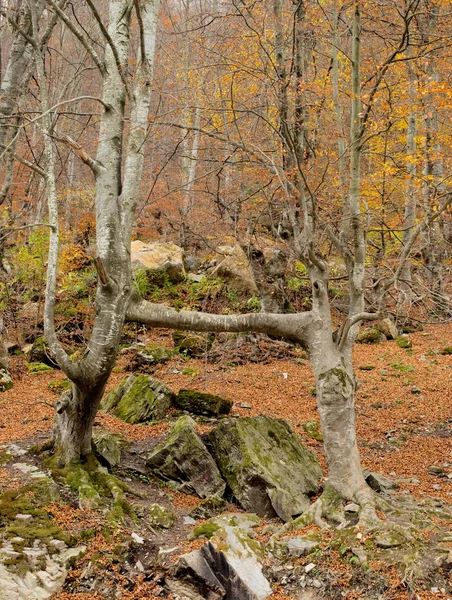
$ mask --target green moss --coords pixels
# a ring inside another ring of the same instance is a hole
[[[53,475],[67,482],[73,492],[78,495],[80,504],[83,508],[96,508],[105,507],[110,510],[107,517],[113,525],[124,521],[127,516],[136,521],[136,515],[125,496],[123,491],[128,490],[127,485],[109,473],[101,466],[93,453],[84,458],[83,462],[75,462],[63,468],[59,468],[59,458],[57,453],[45,462],[52,470]],[[108,499],[112,500],[111,504]]]
[[[50,391],[52,391],[56,393],[60,393],[70,388],[72,384],[72,382],[68,379],[65,379],[61,380],[53,380],[49,382],[48,381],[47,387],[48,387]]]
[[[28,371],[32,374],[38,374],[45,373],[53,371],[53,368],[43,363],[37,362],[29,362],[31,363],[27,363],[27,367]]]
[[[379,343],[386,340],[386,336],[379,331],[376,327],[372,327],[366,329],[358,334],[356,339],[357,343],[370,344],[374,344]]]
[[[440,350],[440,354],[443,355],[452,355],[452,346],[446,346]]]
[[[400,337],[396,339],[396,344],[397,344],[399,348],[406,349],[411,349],[412,347],[412,341],[407,338],[404,337]]]
[[[156,363],[161,362],[166,362],[170,360],[173,356],[173,352],[159,345],[154,343],[149,346],[140,353],[147,355],[152,361]]]
[[[199,369],[193,368],[186,368],[182,370],[182,375],[190,376],[192,377],[196,377],[199,373]]]
[[[174,395],[165,385],[156,381],[145,375],[133,375],[123,381],[117,390],[108,394],[102,403],[102,406],[106,411],[109,407],[114,408],[114,415],[128,423],[134,424],[163,419],[172,402]]]
[[[6,451],[2,451],[1,453],[0,451],[0,464],[3,465],[9,462],[13,457],[13,455]]]
[[[302,424],[303,429],[308,436],[312,439],[322,442],[323,438],[320,428],[320,424],[315,420],[311,420]]]
[[[204,538],[209,539],[215,535],[221,528],[220,526],[212,522],[208,521],[194,528],[191,535],[191,539],[200,539]]]
[[[401,372],[402,373],[412,372],[416,370],[415,369],[413,366],[409,365],[404,365],[396,363],[394,363],[390,366],[395,369]]]
[[[55,499],[55,488],[52,492],[45,489],[53,482],[43,480],[31,485],[15,490],[8,490],[0,496],[0,536],[6,539],[17,537],[23,538],[22,546],[33,546],[35,539],[47,544],[53,539],[60,539],[69,544],[70,540],[52,520],[45,507]],[[25,523],[15,519],[18,514],[30,515],[31,519]]]
[[[195,414],[206,415],[217,415],[229,413],[233,404],[231,400],[211,394],[194,390],[182,389],[174,400],[174,404],[179,408]]]
[[[149,507],[148,514],[148,522],[152,527],[168,529],[174,524],[176,517],[172,512],[165,508],[157,504],[154,504]]]

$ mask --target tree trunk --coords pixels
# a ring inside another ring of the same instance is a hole
[[[328,480],[343,497],[350,500],[359,501],[362,492],[367,488],[362,472],[356,437],[354,392],[355,394],[355,380],[351,363],[331,344],[327,352],[330,356],[330,365],[320,364],[314,359],[312,363],[316,379],[317,401],[321,427],[328,468]]]
[[[103,393],[105,384],[95,383],[89,391],[85,391],[74,385],[71,390],[64,392],[60,398],[55,404],[56,414],[54,425],[54,443],[57,450],[57,458],[60,465],[64,466],[79,462],[81,458],[88,456],[92,451],[92,430],[95,418]]]

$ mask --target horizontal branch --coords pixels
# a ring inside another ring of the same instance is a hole
[[[311,312],[292,314],[254,313],[239,315],[220,315],[208,313],[183,310],[179,311],[159,304],[155,304],[142,299],[137,295],[133,295],[126,313],[126,321],[143,323],[149,326],[203,332],[245,332],[249,331],[284,337],[301,342],[309,341],[316,329],[321,326],[321,322],[315,313]]]

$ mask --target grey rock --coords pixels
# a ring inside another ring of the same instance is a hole
[[[115,466],[119,464],[121,456],[121,452],[128,444],[128,442],[122,434],[105,431],[93,434],[93,440],[95,447],[96,453],[102,457],[110,466]]]
[[[200,582],[199,589],[205,590],[203,598],[217,599],[264,600],[272,594],[271,587],[262,572],[261,559],[258,542],[252,540],[239,528],[226,525],[218,531],[214,538],[205,544],[200,549],[180,557],[175,570],[176,577]]]
[[[440,466],[439,466],[434,465],[430,466],[428,470],[429,474],[437,476],[443,475],[445,471],[444,472],[444,468]]]
[[[145,243],[139,240],[136,240],[131,242],[131,260],[133,271],[145,271],[150,277],[161,276],[166,276],[173,283],[178,283],[184,280],[186,275],[184,265],[184,252],[182,248],[172,243],[158,242]]]
[[[122,381],[118,388],[107,393],[103,399],[100,408],[105,411],[112,410],[117,417],[129,423],[134,424],[155,420],[162,420],[172,404],[174,397],[173,392],[165,385],[144,374],[133,374]]]
[[[301,537],[295,537],[297,538],[292,538],[287,541],[287,549],[290,555],[302,556],[310,554],[319,544],[315,541],[306,539]]]
[[[220,513],[226,509],[227,503],[223,498],[216,496],[209,496],[203,500],[200,504],[191,511],[190,516],[196,519],[208,519]]]
[[[385,335],[387,339],[394,340],[398,338],[398,330],[394,322],[391,318],[387,317],[377,323],[376,327],[379,331]]]
[[[364,469],[363,474],[365,479],[368,484],[374,491],[388,493],[388,492],[398,488],[398,484],[390,479],[384,476],[374,472],[370,472],[368,469]]]
[[[225,484],[212,457],[196,433],[194,420],[187,415],[180,418],[171,428],[167,439],[161,444],[154,448],[147,458],[146,464],[156,476],[172,484],[175,488],[187,493],[194,493],[203,498],[216,495],[222,496],[225,490]]]
[[[11,376],[6,366],[0,363],[0,392],[2,392],[10,390],[13,386],[13,381]]]
[[[375,542],[377,546],[382,548],[387,549],[400,546],[407,541],[406,537],[399,531],[388,531],[386,532],[382,532],[375,535]]]
[[[176,518],[174,514],[169,510],[163,507],[158,504],[153,504],[148,508],[148,513],[147,522],[153,527],[160,529],[167,529],[171,528],[174,523]]]
[[[182,389],[174,399],[174,403],[177,407],[190,413],[200,415],[217,416],[229,413],[233,405],[232,401],[223,397],[194,390]]]
[[[318,481],[323,474],[315,456],[305,447],[287,422],[281,419],[273,419],[264,415],[256,417],[243,417],[223,420],[208,436],[212,447],[212,451],[222,474],[235,496],[246,510],[254,512],[260,516],[279,517],[286,521],[306,510],[310,504],[308,496],[319,491]]]

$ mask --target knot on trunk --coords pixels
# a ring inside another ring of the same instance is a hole
[[[318,379],[321,396],[326,403],[335,403],[342,398],[346,402],[353,396],[355,385],[353,377],[349,375],[345,367],[338,366],[321,373]]]
[[[68,407],[72,399],[72,391],[70,390],[65,390],[61,395],[59,399],[55,401],[54,405],[55,411],[56,409],[57,414],[62,414]]]

